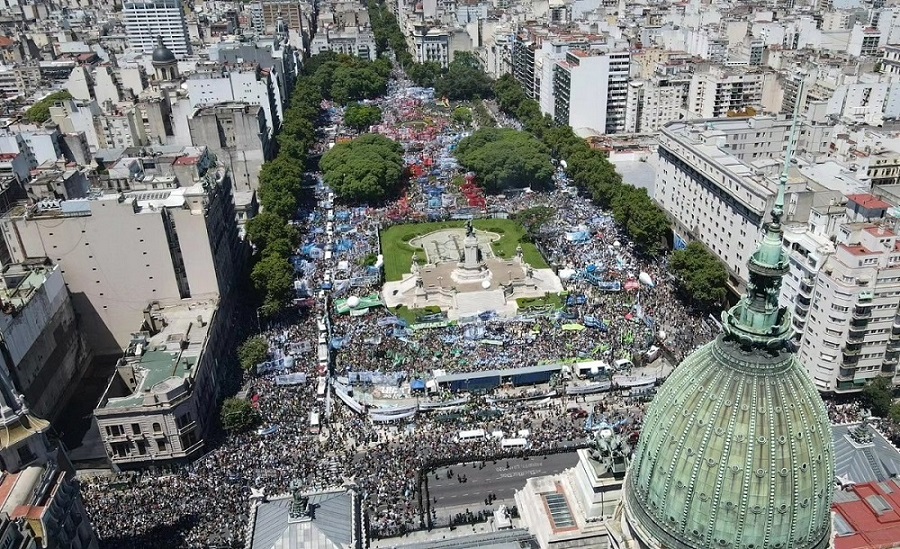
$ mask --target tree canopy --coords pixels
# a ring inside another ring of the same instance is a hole
[[[264,211],[247,222],[247,234],[250,240],[263,254],[271,253],[270,248],[282,248],[278,241],[284,241],[290,250],[299,242],[299,233],[293,225],[286,223],[284,219],[272,211]]]
[[[307,64],[305,71],[310,81],[314,84],[322,98],[329,99],[343,105],[349,102],[375,98],[385,93],[391,70],[391,63],[385,59],[371,61],[353,56],[328,52],[324,52],[313,57]]]
[[[470,100],[476,98],[492,97],[493,93],[492,81],[481,68],[479,61],[473,54],[466,52],[458,52],[454,55],[454,59],[449,65],[447,71],[437,78],[434,85],[436,96],[446,97],[452,100]]]
[[[409,65],[406,70],[408,76],[417,86],[426,87],[434,87],[444,72],[444,70],[440,63],[434,62],[427,62],[423,63],[414,63]]]
[[[336,145],[321,158],[320,165],[326,182],[340,199],[352,203],[378,203],[389,197],[394,196],[399,191],[404,173],[403,150],[399,144],[381,135],[369,134],[357,138],[349,142]]]
[[[892,415],[895,410],[892,410],[893,394],[893,387],[889,378],[879,377],[871,381],[862,391],[862,402],[869,410],[871,415],[875,417],[886,418]]]
[[[252,337],[245,340],[238,349],[238,356],[241,366],[244,370],[251,371],[259,364],[263,362],[267,359],[269,346],[266,340],[261,337]]]
[[[526,131],[538,138],[547,148],[552,156],[566,162],[566,171],[573,184],[587,194],[599,206],[605,209],[611,209],[617,222],[631,239],[638,251],[651,255],[658,255],[664,251],[669,228],[668,221],[663,211],[656,205],[645,191],[638,190],[624,182],[602,151],[592,149],[584,140],[575,135],[570,127],[557,124],[548,116],[542,114],[537,103],[529,99],[512,75],[505,75],[494,82],[493,89],[497,103],[502,111],[518,120]]]
[[[460,142],[456,151],[457,158],[465,168],[475,172],[478,181],[487,193],[499,193],[507,189],[522,188],[529,187],[534,190],[544,190],[552,188],[553,168],[548,150],[541,142],[525,132],[508,129],[485,128],[477,131]]]
[[[359,132],[365,130],[371,126],[377,124],[381,121],[382,115],[381,109],[376,106],[359,104],[352,104],[347,107],[344,114],[344,124],[354,129]]]
[[[472,109],[465,107],[458,107],[453,110],[452,117],[454,123],[467,127],[471,125],[473,120],[473,114]]]
[[[519,212],[515,215],[515,219],[522,225],[529,237],[533,239],[539,234],[543,226],[553,220],[556,214],[556,209],[546,206],[535,206]]]
[[[261,310],[267,317],[276,314],[291,303],[294,295],[294,268],[285,254],[265,254],[256,264],[251,273],[251,280],[256,290],[265,294],[265,296]]]
[[[36,124],[42,124],[50,119],[50,114],[49,109],[54,103],[73,98],[70,92],[64,90],[55,92],[40,100],[26,110],[25,115],[28,120]]]
[[[672,254],[669,264],[671,271],[675,276],[678,284],[683,291],[702,308],[707,309],[722,305],[727,294],[727,284],[728,274],[722,263],[714,256],[699,242],[691,242],[685,250],[676,251]]]
[[[253,427],[257,422],[259,418],[258,414],[249,401],[239,398],[228,398],[223,402],[220,414],[220,418],[224,429],[230,432],[237,433],[246,431]]]

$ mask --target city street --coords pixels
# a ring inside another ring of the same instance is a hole
[[[432,505],[439,515],[447,513],[448,508],[471,506],[476,507],[482,506],[489,493],[495,494],[498,502],[512,499],[516,490],[521,489],[529,477],[557,474],[575,465],[578,461],[576,452],[563,453],[519,459],[488,461],[482,469],[481,462],[462,464],[440,468],[429,474],[428,480],[429,494]],[[456,478],[460,475],[467,477],[467,482],[462,483]],[[453,478],[447,478],[448,469],[452,470]]]

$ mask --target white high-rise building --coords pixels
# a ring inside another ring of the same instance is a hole
[[[896,233],[897,219],[885,214],[892,208],[890,204],[869,194],[850,195],[846,205],[849,222],[841,226],[835,253],[828,258],[805,295],[797,295],[796,309],[809,312],[798,350],[798,358],[806,367],[819,391],[842,393],[859,391],[878,377],[887,377],[896,385],[897,366],[900,355],[900,319],[897,306],[900,293],[900,239]]]
[[[624,132],[628,81],[630,70],[630,51],[614,46],[605,49],[573,50],[567,51],[565,60],[556,62],[554,76],[554,118],[558,123],[570,125],[576,133],[616,134]]]
[[[123,10],[126,32],[130,46],[134,50],[149,54],[154,53],[158,46],[158,40],[161,39],[164,45],[173,52],[178,59],[186,58],[191,52],[191,46],[183,6],[181,0],[133,0],[124,2]]]

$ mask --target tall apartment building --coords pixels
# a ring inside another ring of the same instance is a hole
[[[554,78],[555,119],[558,123],[570,125],[577,133],[612,134],[625,132],[627,98],[630,69],[630,53],[627,49],[617,50],[614,46],[603,50],[572,50],[567,52],[565,61],[557,62]]]
[[[303,11],[303,3],[290,0],[263,0],[251,5],[254,29],[263,34],[271,34],[275,32],[280,19],[290,29],[302,35],[307,25],[306,17]]]
[[[841,226],[835,253],[829,257],[808,290],[797,297],[796,308],[808,311],[808,319],[800,342],[798,357],[807,368],[819,391],[841,393],[859,391],[877,377],[887,377],[897,385],[897,366],[900,355],[900,312],[897,307],[900,294],[900,241],[898,219],[883,217],[891,205],[870,195],[862,194],[848,197],[847,208],[850,219],[869,219],[878,221],[852,221]]]
[[[205,439],[214,423],[220,387],[219,362],[226,359],[226,338],[230,337],[230,314],[218,309],[218,298],[207,298],[182,302],[176,300],[164,302],[154,301],[145,308],[140,330],[131,334],[125,355],[118,363],[107,388],[94,412],[101,436],[111,461],[121,467],[170,462],[193,458],[201,454]]]
[[[189,125],[192,142],[205,145],[230,169],[236,190],[257,190],[259,183],[259,174],[263,164],[274,157],[274,140],[270,140],[263,108],[259,106],[242,103],[227,103],[198,109],[189,120]]]
[[[127,0],[123,6],[123,14],[126,33],[130,47],[134,50],[146,54],[151,54],[157,47],[159,38],[175,54],[178,59],[183,59],[192,53],[190,40],[182,2],[178,0]]]
[[[685,115],[685,88],[680,85],[661,85],[658,79],[638,80],[629,83],[626,104],[625,132],[632,133],[642,133],[655,132],[668,122],[682,119]]]
[[[687,109],[690,118],[718,118],[726,116],[730,112],[739,112],[749,108],[759,109],[763,102],[763,87],[766,72],[721,67],[713,65],[704,71],[695,72],[692,77],[688,95]]]
[[[229,295],[243,263],[243,251],[237,233],[231,178],[226,167],[208,168],[197,184],[171,189],[103,194],[75,200],[49,201],[15,207],[0,219],[0,231],[14,261],[22,262],[29,258],[48,257],[60,267],[87,338],[97,355],[118,354],[131,343],[131,334],[141,317],[140,311],[151,301]],[[198,162],[200,158],[186,157],[181,162]]]
[[[567,35],[565,36],[554,36],[544,38],[534,52],[534,88],[536,93],[535,98],[538,102],[542,113],[554,117],[556,104],[554,92],[555,74],[557,62],[565,60],[568,50],[588,50],[605,47],[605,37],[590,35]]]
[[[534,99],[538,99],[539,95],[539,86],[535,86],[535,52],[540,47],[529,35],[522,33],[513,35],[511,61],[511,71],[513,76],[520,85],[528,97]]]
[[[24,395],[31,408],[38,416],[53,421],[71,395],[71,391],[84,373],[93,355],[77,323],[71,299],[59,267],[50,265],[44,260],[4,266],[0,291],[0,331],[3,335],[0,345],[0,367],[5,368],[19,393]]]

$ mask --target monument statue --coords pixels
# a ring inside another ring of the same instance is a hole
[[[607,471],[615,475],[624,475],[627,468],[632,448],[626,439],[611,429],[601,429],[595,433],[594,443],[589,451],[591,458],[603,465]]]
[[[466,221],[466,237],[473,236],[474,236],[474,230],[472,222],[472,220],[470,219]]]

